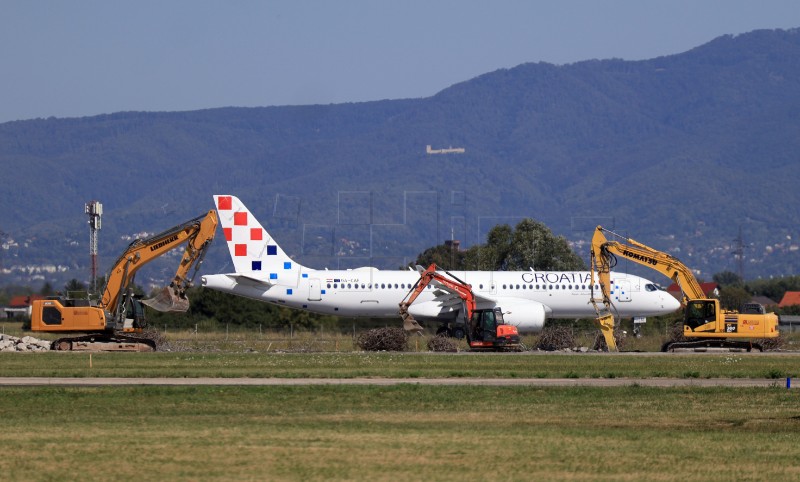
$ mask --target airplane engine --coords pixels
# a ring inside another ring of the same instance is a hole
[[[533,301],[527,301],[523,300],[516,302],[510,302],[502,299],[502,303],[498,303],[502,310],[504,319],[506,323],[517,327],[520,333],[533,333],[540,332],[543,328],[547,315],[548,310],[543,304]]]
[[[414,318],[423,319],[430,319],[434,318],[439,319],[444,318],[449,320],[454,318],[456,313],[460,308],[460,303],[455,305],[448,306],[436,301],[426,301],[428,302],[415,303],[408,307],[408,311]]]

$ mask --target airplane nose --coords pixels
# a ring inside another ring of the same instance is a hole
[[[670,311],[670,312],[675,311],[679,309],[681,305],[679,300],[668,294],[662,294],[662,307]]]

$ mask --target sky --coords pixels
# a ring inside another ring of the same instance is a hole
[[[530,62],[566,64],[583,60],[614,58],[638,60],[684,52],[724,34],[739,34],[758,29],[800,28],[800,1],[794,0],[484,0],[245,0],[223,1],[193,0],[0,0],[0,122],[47,117],[80,117],[124,111],[183,111],[217,107],[325,104],[428,97],[452,85],[491,71]]]

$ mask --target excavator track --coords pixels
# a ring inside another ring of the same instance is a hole
[[[81,336],[60,338],[52,342],[51,349],[58,351],[80,351],[103,352],[154,352],[157,348],[155,341],[147,338],[143,338],[132,336],[120,335],[93,334]]]
[[[711,339],[684,341],[668,341],[662,347],[661,352],[672,352],[685,349],[699,352],[713,350],[726,350],[739,352],[744,351],[748,352],[755,351],[763,352],[763,348],[760,344],[749,341],[740,341],[734,340],[713,338]]]

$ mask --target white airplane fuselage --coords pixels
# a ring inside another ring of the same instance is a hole
[[[240,201],[232,196],[214,196],[220,220],[237,272],[202,276],[201,282],[204,287],[288,307],[317,313],[353,317],[399,318],[399,305],[420,278],[417,271],[388,270],[384,271],[369,267],[346,270],[316,270],[298,264],[288,257]],[[593,318],[596,314],[591,301],[590,272],[556,271],[452,271],[453,275],[472,286],[478,309],[500,307],[507,323],[517,326],[520,332],[539,332],[548,318]],[[680,302],[651,282],[638,276],[612,272],[612,299],[617,314],[622,317],[662,315],[677,310]],[[432,285],[427,287],[409,308],[409,313],[420,321],[430,320],[445,323],[453,321],[461,307],[460,300],[442,288]],[[595,286],[595,293],[599,294],[599,286]]]

